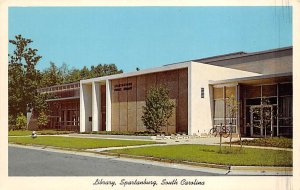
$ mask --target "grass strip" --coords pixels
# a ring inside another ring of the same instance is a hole
[[[219,146],[197,145],[169,145],[167,146],[158,146],[138,148],[123,149],[115,150],[111,150],[107,152],[112,152],[122,154],[153,157],[178,161],[188,161],[204,163],[219,164],[225,165],[248,166],[292,166],[292,151],[269,150],[263,149],[245,148],[241,149],[233,146],[230,152],[229,147],[222,147],[222,153],[219,152]]]
[[[40,130],[42,131],[37,131],[35,132],[39,135],[55,135],[66,134],[75,133],[72,131],[64,131],[48,130]],[[12,131],[8,131],[8,136],[24,136],[31,135],[32,133],[32,131],[26,130],[14,130]]]
[[[83,138],[65,137],[49,136],[41,136],[34,139],[30,137],[9,137],[8,140],[9,143],[13,143],[25,145],[41,145],[59,147],[65,148],[82,149],[102,148],[111,147],[132,146],[136,145],[155,144],[155,142],[150,141],[146,141],[124,140],[105,139]]]

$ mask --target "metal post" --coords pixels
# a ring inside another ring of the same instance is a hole
[[[271,104],[271,137],[273,137],[273,107]]]
[[[276,118],[277,120],[277,132],[276,136],[279,136],[279,83],[277,83],[277,111],[276,116],[277,114]]]
[[[226,126],[226,88],[227,87],[223,86],[223,95],[224,109],[224,119],[223,117],[224,121],[224,125]]]
[[[251,123],[250,128],[250,136],[253,136],[253,108],[251,105],[249,109],[250,109],[250,125]]]
[[[237,105],[236,120],[236,133],[237,133],[241,136],[240,121],[240,103],[239,105],[240,99],[240,88],[238,84],[236,86],[236,99],[237,103],[236,107]]]
[[[262,85],[260,86],[261,88],[260,87],[261,94],[261,98],[260,96],[261,102],[260,106],[261,104],[260,109],[260,121],[261,119],[260,124],[261,122],[260,130],[260,132],[261,130],[260,135],[263,136],[263,129],[264,125],[263,116],[263,109],[262,94]]]

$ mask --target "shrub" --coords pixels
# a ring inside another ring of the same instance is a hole
[[[280,137],[271,137],[267,138],[259,138],[251,140],[248,140],[246,139],[242,141],[243,145],[254,146],[262,146],[271,147],[288,148],[292,148],[293,146],[293,140],[292,138]],[[238,144],[238,142],[233,142],[233,144]]]
[[[27,125],[27,118],[23,115],[25,114],[22,113],[18,114],[18,115],[16,119],[16,129],[23,129],[21,130],[26,129]]]
[[[40,128],[44,128],[48,123],[48,119],[47,115],[43,112],[42,111],[39,115],[38,120],[37,118],[37,123],[39,127]]]
[[[11,130],[15,130],[16,126],[16,119],[12,116],[14,115],[9,115],[8,120],[8,124],[9,128],[7,129]]]

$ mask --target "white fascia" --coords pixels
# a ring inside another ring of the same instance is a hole
[[[92,83],[93,82],[103,81],[116,79],[129,77],[134,76],[142,75],[147,74],[161,72],[166,71],[179,69],[183,68],[187,68],[190,63],[191,62],[182,62],[184,63],[173,64],[155,68],[147,69],[139,71],[118,74],[106,76],[94,78],[82,80],[81,79],[80,84]]]

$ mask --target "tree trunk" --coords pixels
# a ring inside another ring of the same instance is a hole
[[[230,133],[230,150],[231,152],[231,148],[232,138],[232,133]]]
[[[232,125],[230,123],[230,150],[231,152],[231,148],[232,138]]]
[[[240,143],[240,147],[242,150],[242,144],[241,133],[239,135]]]
[[[222,152],[221,148],[222,138],[222,134],[220,132],[220,154]]]

